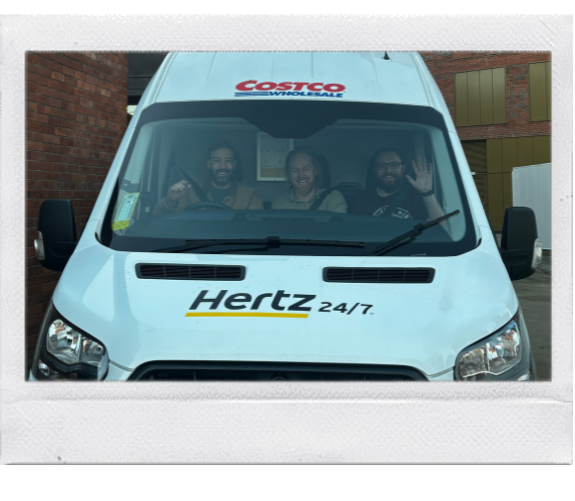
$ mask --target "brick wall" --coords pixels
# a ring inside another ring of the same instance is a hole
[[[29,364],[43,316],[60,274],[41,267],[34,253],[33,240],[37,237],[38,209],[44,200],[57,198],[72,199],[78,233],[80,235],[92,209],[126,128],[127,84],[128,76],[127,55],[123,53],[94,53],[84,52],[62,53],[28,52],[26,58],[26,100],[27,104],[26,181],[26,331],[27,362]]]
[[[528,68],[528,64],[547,61],[551,61],[551,53],[545,52],[468,52],[424,52],[420,53],[430,71],[434,77],[455,122],[455,97],[454,93],[455,83],[454,73],[503,67],[507,67],[507,123],[503,124],[458,127],[457,131],[461,140],[470,140],[503,137],[546,135],[551,135],[551,121],[529,122]]]

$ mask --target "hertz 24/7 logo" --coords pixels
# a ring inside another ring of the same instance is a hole
[[[191,305],[190,311],[186,313],[186,317],[259,317],[292,318],[308,318],[310,312],[314,311],[316,295],[298,294],[286,294],[284,290],[279,290],[274,293],[264,293],[254,297],[247,293],[238,293],[227,296],[228,290],[222,290],[215,294],[210,295],[209,290],[202,290]],[[348,308],[348,304],[344,303],[334,306],[329,302],[321,302],[321,306],[317,307],[317,312],[325,313],[338,312],[342,314],[349,315],[353,313],[366,315],[374,305],[355,303]],[[209,305],[209,311],[197,311],[199,307]],[[271,308],[274,312],[264,312],[260,311],[261,306],[266,309]],[[223,307],[226,311],[222,311],[219,307]]]

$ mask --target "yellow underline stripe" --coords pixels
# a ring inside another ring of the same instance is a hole
[[[271,313],[249,312],[189,312],[184,316],[189,317],[262,317],[285,318],[308,318],[308,314],[284,313]]]

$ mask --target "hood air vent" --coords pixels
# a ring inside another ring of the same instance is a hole
[[[324,268],[323,275],[324,281],[329,282],[358,283],[430,283],[433,281],[435,270],[430,268]]]
[[[224,266],[202,265],[185,265],[163,264],[138,264],[136,267],[136,273],[139,279],[160,279],[183,280],[204,280],[227,281],[240,281],[244,279],[245,275],[245,267],[241,266]]]

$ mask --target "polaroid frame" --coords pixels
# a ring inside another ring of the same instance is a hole
[[[264,157],[262,150],[262,140],[264,137],[268,137],[278,142],[287,142],[287,150],[286,157],[293,148],[294,146],[294,139],[279,139],[273,138],[267,134],[262,132],[257,132],[257,181],[279,181],[283,182],[287,181],[287,177],[285,175],[285,164],[283,163],[271,166],[263,163]],[[269,169],[276,172],[265,172],[264,169]],[[272,174],[284,174],[282,175],[274,175]]]
[[[483,17],[335,16],[188,16],[111,17],[101,16],[23,16],[2,18],[1,31],[1,109],[0,258],[2,265],[0,292],[1,462],[6,463],[533,463],[568,463],[572,461],[572,118],[572,16],[487,16]],[[25,51],[30,50],[70,51],[191,50],[446,50],[551,50],[553,66],[553,215],[552,382],[481,384],[440,383],[418,384],[390,383],[204,383],[200,384],[30,383],[24,380],[24,342],[25,142]],[[79,424],[90,432],[69,438],[69,423]],[[253,37],[253,32],[265,33],[265,37]]]

